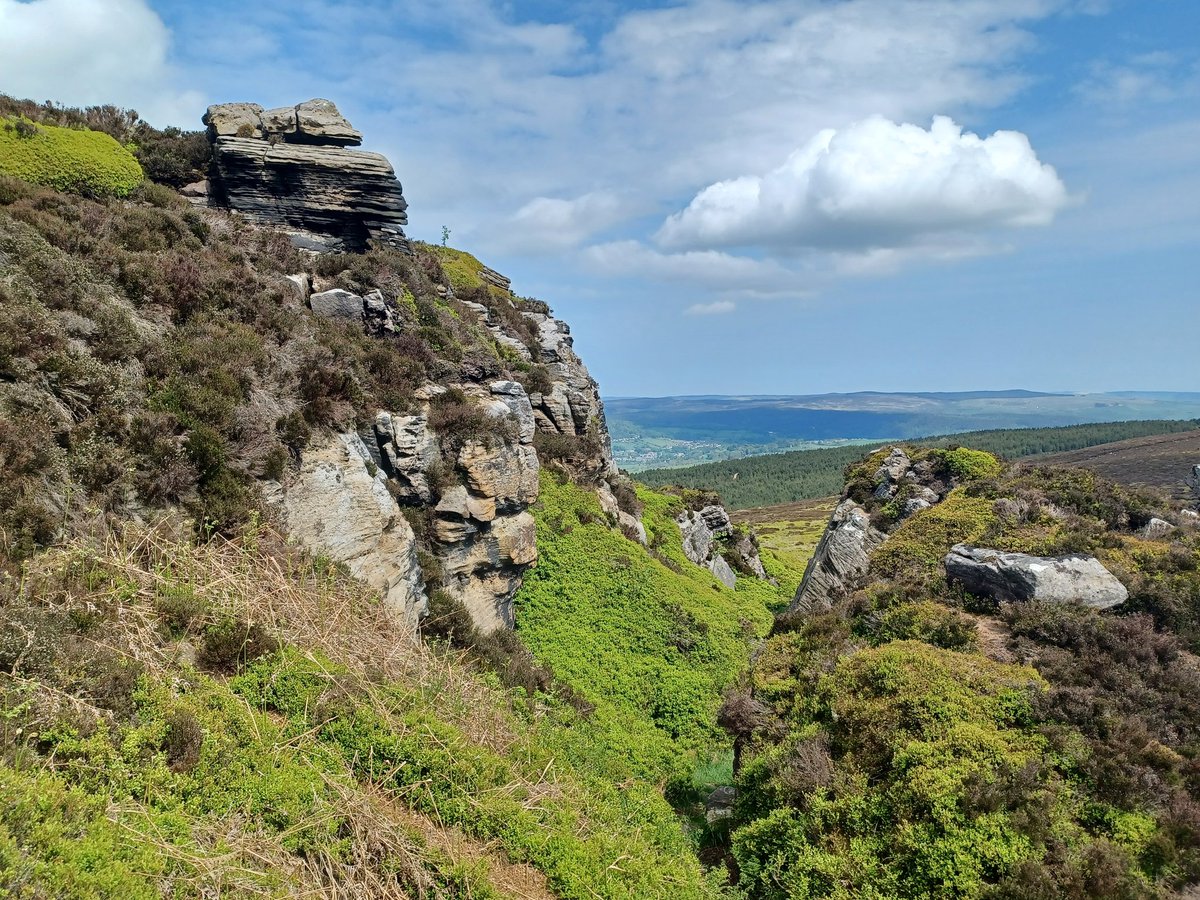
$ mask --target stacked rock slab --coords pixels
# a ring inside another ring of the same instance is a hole
[[[267,110],[253,103],[230,103],[210,107],[203,119],[213,146],[213,160],[208,181],[208,204],[234,210],[255,222],[291,230],[294,243],[308,250],[366,250],[369,240],[408,249],[403,227],[407,222],[407,204],[391,164],[381,155],[346,148],[361,144],[362,137],[329,100],[314,99],[293,107]]]
[[[869,514],[851,499],[845,499],[836,508],[818,545],[806,568],[802,581],[788,611],[807,614],[830,610],[833,602],[856,588],[869,569],[871,552],[884,542],[886,535],[871,525]]]

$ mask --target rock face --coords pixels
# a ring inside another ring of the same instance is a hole
[[[1051,603],[1078,603],[1098,609],[1106,609],[1123,603],[1128,598],[1128,591],[1096,558],[1086,556],[1038,557],[1017,553],[1009,553],[959,544],[954,546],[944,561],[948,577],[960,583],[972,593],[1002,601],[1041,601]]]
[[[384,605],[399,619],[414,629],[427,606],[415,535],[388,491],[384,474],[374,467],[367,448],[356,434],[341,434],[305,450],[299,471],[283,490],[277,502],[288,534],[312,551],[346,564],[351,573],[382,594]]]
[[[735,541],[728,540],[735,532],[727,511],[719,505],[709,505],[698,511],[686,510],[675,519],[682,533],[684,553],[691,562],[708,569],[720,581],[731,589],[737,586],[737,574],[722,552],[729,553],[742,571],[760,578],[766,577],[756,545],[749,535],[743,535]]]
[[[485,386],[463,386],[471,402],[480,405],[490,416],[511,421],[511,432],[500,429],[486,440],[467,440],[449,460],[429,424],[430,406],[445,389],[432,384],[422,391],[422,411],[406,415],[379,412],[366,439],[367,448],[391,480],[392,493],[398,502],[413,506],[433,506],[429,540],[442,573],[440,586],[463,604],[479,628],[488,633],[513,624],[512,597],[522,581],[523,572],[537,559],[535,519],[527,511],[539,494],[539,462],[533,446],[533,411],[523,387],[514,381],[498,381]]]
[[[254,222],[292,230],[296,245],[319,250],[365,250],[370,239],[408,249],[402,226],[407,223],[407,204],[390,163],[380,154],[345,149],[360,144],[362,135],[349,124],[330,100],[311,100],[294,107],[265,111],[255,103],[231,103],[210,107],[204,117],[214,154],[208,181],[208,204],[234,210]]]
[[[869,569],[871,552],[885,540],[886,535],[871,525],[868,514],[851,499],[845,499],[835,509],[820,541],[806,568],[803,579],[789,608],[789,612],[813,613],[830,609],[833,602],[856,588]]]

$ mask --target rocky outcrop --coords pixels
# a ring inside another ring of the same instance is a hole
[[[1094,557],[1076,555],[1057,557],[1039,557],[1018,553],[1009,553],[959,544],[954,546],[944,560],[947,576],[971,593],[1001,601],[1040,601],[1050,603],[1076,603],[1095,608],[1104,609],[1119,605],[1129,597],[1125,586]]]
[[[760,578],[767,578],[754,539],[748,534],[740,534],[735,530],[727,511],[720,505],[710,505],[698,510],[686,510],[675,519],[681,531],[684,554],[690,561],[709,570],[717,579],[730,588],[736,588],[737,574],[727,557],[731,557],[741,572]]]
[[[499,346],[525,362],[543,365],[548,378],[548,388],[528,395],[537,430],[574,439],[576,443],[571,460],[574,467],[596,483],[617,478],[618,471],[612,459],[611,443],[598,386],[573,348],[573,341],[568,325],[546,312],[526,309],[518,312],[532,327],[518,333],[497,311],[482,303],[470,301],[463,304],[478,316]],[[508,290],[508,279],[486,267],[478,273],[487,283]],[[492,302],[512,304],[510,300],[497,296]]]
[[[373,463],[368,449],[356,434],[341,434],[305,450],[298,472],[275,494],[275,502],[289,536],[313,552],[325,554],[337,562],[345,563],[351,573],[381,594],[384,606],[406,625],[414,627],[427,606],[421,569],[418,562],[416,537],[389,492],[384,474]]]
[[[253,222],[291,230],[295,244],[309,250],[364,250],[371,240],[408,249],[402,226],[407,223],[406,204],[400,183],[385,156],[345,148],[361,144],[361,136],[328,100],[311,100],[293,107],[265,111],[255,103],[231,103],[210,107],[204,118],[214,150],[207,188],[208,204],[237,211]]]
[[[368,332],[376,335],[396,333],[397,329],[396,320],[392,309],[379,290],[371,290],[363,297],[344,289],[337,288],[308,294],[307,301],[314,314],[322,318],[343,320],[363,325]]]
[[[445,387],[430,384],[416,394],[422,408],[409,414],[379,412],[365,438],[369,451],[391,481],[391,491],[397,502],[412,506],[432,506],[428,539],[441,571],[439,586],[463,604],[479,628],[487,633],[513,624],[512,597],[522,581],[523,573],[537,558],[535,519],[527,511],[539,494],[539,464],[534,445],[533,409],[520,383],[499,380],[486,386],[470,385],[462,388],[468,399],[498,421],[498,428],[483,439],[465,440],[451,459],[430,424],[431,405],[448,392]]]
[[[824,533],[813,555],[808,562],[802,581],[787,611],[807,614],[830,609],[834,601],[857,588],[869,569],[870,555],[885,539],[886,535],[872,525],[866,511],[851,499],[844,499],[834,511]]]

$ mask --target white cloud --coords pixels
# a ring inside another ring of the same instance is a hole
[[[171,90],[172,76],[167,60],[171,34],[158,16],[141,0],[0,0],[0,90],[19,98],[59,101],[68,105],[114,104],[134,108],[152,124],[187,123],[197,119],[201,102],[199,93]]]
[[[736,310],[736,304],[731,301],[713,301],[715,302],[700,304],[694,304],[685,310],[685,314],[689,315],[704,316],[719,315],[731,313]]]
[[[952,247],[962,247],[962,232],[979,232],[998,227],[1046,225],[1068,201],[1066,189],[1053,168],[1040,162],[1024,133],[1000,130],[986,139],[964,131],[948,117],[935,116],[930,130],[873,116],[841,130],[825,129],[792,153],[784,164],[762,175],[747,175],[713,184],[698,193],[687,208],[667,219],[656,238],[666,248],[701,248],[763,246],[789,253],[805,247],[849,251],[939,245],[931,236],[947,235]]]
[[[628,205],[611,192],[591,192],[572,199],[537,197],[527,203],[509,218],[504,228],[489,242],[499,249],[530,254],[553,253],[576,247],[594,235],[606,229],[626,216]]]
[[[677,253],[662,253],[637,241],[627,240],[590,246],[583,251],[583,259],[594,273],[610,277],[629,277],[652,280],[670,284],[694,286],[732,296],[801,296],[809,292],[803,274],[771,260],[761,260],[729,254],[714,250],[696,250]]]

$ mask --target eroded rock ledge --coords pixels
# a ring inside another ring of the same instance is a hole
[[[407,203],[390,162],[380,154],[348,149],[361,143],[362,137],[329,100],[314,99],[293,107],[269,110],[252,103],[229,103],[210,107],[203,119],[213,146],[213,160],[206,188],[208,205],[231,209],[257,223],[289,229],[296,245],[313,250],[364,250],[371,240],[408,249],[403,227],[407,222]]]

